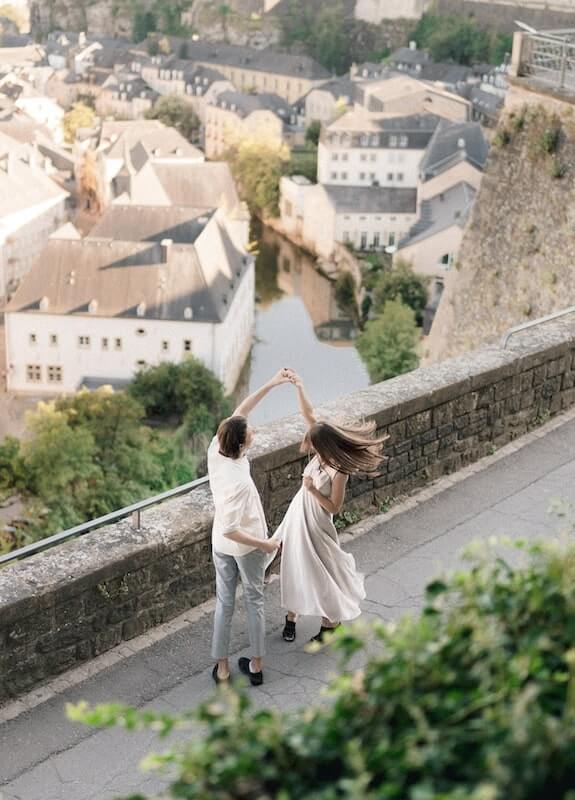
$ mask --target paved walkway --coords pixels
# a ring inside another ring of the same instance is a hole
[[[91,665],[92,677],[70,675],[0,711],[0,792],[1,800],[104,800],[138,791],[156,792],[164,784],[157,777],[139,773],[138,762],[151,749],[163,749],[147,734],[127,734],[119,730],[93,730],[67,722],[63,712],[64,702],[85,699],[91,702],[118,700],[144,707],[177,711],[191,707],[212,694],[209,648],[213,606],[211,602],[163,628],[125,645]],[[526,538],[553,537],[564,524],[546,513],[553,498],[575,503],[575,415],[571,412],[560,425],[556,421],[462,473],[445,480],[381,518],[356,526],[356,534],[346,544],[367,576],[366,617],[376,616],[391,619],[420,607],[425,583],[440,571],[457,565],[461,548],[472,540],[502,534]],[[267,587],[269,646],[264,687],[249,690],[257,703],[283,710],[316,702],[335,664],[329,653],[306,654],[303,644],[318,628],[318,620],[306,619],[298,624],[298,641],[288,646],[280,638],[282,614],[278,604],[277,580]],[[236,655],[247,654],[242,615],[238,616],[232,649]]]

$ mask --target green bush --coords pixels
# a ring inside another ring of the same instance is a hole
[[[419,619],[405,618],[396,624],[372,623],[369,628],[347,627],[336,633],[331,645],[345,659],[367,646],[366,667],[356,672],[343,671],[329,686],[328,701],[290,715],[253,707],[246,694],[232,690],[181,717],[114,706],[89,709],[86,704],[68,708],[69,718],[99,725],[119,724],[131,729],[149,727],[163,735],[199,719],[205,726],[204,738],[195,737],[162,756],[148,758],[147,764],[172,768],[172,784],[165,796],[190,800],[514,800],[573,800],[575,777],[575,547],[530,546],[527,565],[517,568],[501,557],[475,557],[469,570],[428,585],[425,606]]]
[[[546,154],[552,154],[556,152],[558,148],[560,139],[560,128],[558,125],[554,125],[545,129],[542,134],[539,143],[541,151]]]
[[[379,313],[388,301],[398,299],[414,311],[418,326],[422,325],[424,311],[428,302],[428,282],[426,278],[413,272],[409,264],[400,259],[393,268],[381,272],[374,283],[372,295],[374,312]]]
[[[420,333],[413,310],[398,298],[386,302],[381,312],[372,320],[366,323],[364,330],[357,339],[357,349],[368,370],[371,380],[375,382],[387,380],[416,368],[419,362],[418,347]]]

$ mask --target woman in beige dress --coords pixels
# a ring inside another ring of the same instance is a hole
[[[293,499],[283,520],[273,538],[282,540],[281,582],[281,605],[288,610],[282,635],[285,641],[293,642],[296,637],[296,615],[318,616],[322,618],[320,632],[312,639],[321,642],[326,632],[334,629],[343,621],[352,620],[361,614],[360,603],[365,596],[363,576],[357,572],[353,556],[341,549],[333,519],[342,507],[349,474],[375,471],[383,459],[382,447],[386,437],[374,438],[374,422],[352,427],[340,427],[317,419],[298,374],[293,374],[291,379],[296,387],[301,412],[308,426],[300,449],[313,455],[304,472],[302,486]]]

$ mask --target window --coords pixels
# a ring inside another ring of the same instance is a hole
[[[399,146],[402,147],[407,147],[408,145],[408,136],[406,135],[401,135],[399,139]]]
[[[146,365],[146,361],[144,360],[138,360],[136,363],[136,367],[139,369],[143,369]]]
[[[365,172],[360,172],[359,175],[359,180],[361,181],[365,180]]]
[[[104,350],[108,350],[109,348],[109,341],[108,337],[103,337],[101,340],[101,349]]]
[[[341,173],[341,179],[343,180],[347,180],[348,176],[348,173],[345,171]]]
[[[363,146],[367,146],[368,144],[368,136],[364,134],[360,136],[360,144]]]
[[[62,366],[47,366],[47,377],[48,383],[62,383]]]
[[[375,233],[374,235],[373,244],[374,248],[378,248],[380,245],[380,235],[379,233]]]
[[[372,162],[376,162],[377,158],[377,154],[375,153],[371,153],[370,156],[370,161]]]
[[[397,173],[397,181],[399,182],[403,182],[404,178],[404,173]]]
[[[391,182],[393,181],[393,173],[387,173],[387,180]]]
[[[344,231],[343,234],[343,238],[346,243],[350,242],[351,240],[349,231]]]
[[[394,135],[393,135],[389,137],[389,146],[392,147],[397,147],[398,145],[398,137]]]
[[[441,264],[447,269],[449,269],[452,263],[452,254],[447,253],[442,256],[441,260]]]
[[[376,173],[372,172],[369,174],[370,180],[375,181],[376,177]]]
[[[90,337],[88,336],[79,336],[78,339],[78,344],[79,348],[86,349],[90,348]]]
[[[169,350],[169,341],[167,340],[163,340],[161,344],[162,351],[164,352],[168,352]]]
[[[51,334],[50,337],[50,346],[57,346],[58,342],[58,338],[56,334]]]
[[[335,152],[334,151],[331,155],[332,160],[335,161],[339,160],[339,153]]]
[[[26,376],[27,382],[37,383],[41,381],[41,366],[37,364],[29,364],[26,368]]]
[[[29,344],[31,345],[35,345],[37,342],[37,336],[35,333],[31,333],[30,335],[29,333]]]
[[[146,334],[146,330],[142,328],[138,328],[137,330],[136,328],[136,335],[140,336],[144,336]]]
[[[337,172],[331,172],[330,175],[330,179],[333,180],[337,180],[338,174]]]
[[[343,153],[342,156],[342,161],[348,161],[348,153]]]
[[[378,146],[379,142],[379,138],[378,134],[372,134],[371,138],[371,142],[372,146]]]
[[[185,339],[183,343],[183,346],[184,352],[191,352],[192,350],[192,341],[189,339]]]
[[[362,231],[361,236],[361,241],[360,248],[361,250],[365,250],[367,246],[367,233]]]
[[[114,349],[118,351],[122,350],[122,339],[120,338],[115,338],[114,341]]]
[[[365,162],[367,159],[367,155],[366,153],[362,153],[360,156],[360,160]]]
[[[390,232],[389,234],[388,243],[389,246],[394,246],[395,244],[395,234],[394,232]]]

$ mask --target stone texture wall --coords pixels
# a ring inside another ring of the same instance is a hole
[[[573,27],[573,11],[569,0],[434,0],[434,7],[437,12],[446,15],[465,15],[474,17],[480,24],[504,32],[511,33],[516,29],[515,20],[519,19],[523,22],[538,29],[569,28]]]
[[[575,240],[573,233],[575,218],[575,127],[572,105],[527,89],[523,82],[515,80],[511,87],[495,141],[490,153],[479,192],[467,224],[453,275],[442,297],[430,335],[426,341],[426,361],[437,362],[492,341],[508,328],[556,311],[572,303],[575,296]],[[560,133],[556,153],[546,153],[544,147],[546,131],[558,124],[554,117],[559,117]]]
[[[107,527],[0,570],[0,699],[11,697],[165,621],[210,597],[214,589],[210,554],[211,500],[207,485],[189,495],[145,512],[142,531],[132,531],[128,521]],[[478,459],[575,403],[575,321],[563,320],[515,336],[506,350],[490,347],[397,378],[350,395],[322,408],[321,415],[338,421],[360,416],[376,419],[379,431],[389,431],[388,460],[377,475],[357,476],[350,481],[346,507],[377,514],[381,504]],[[305,460],[298,451],[303,428],[299,417],[291,417],[260,429],[252,460],[253,473],[262,494],[271,526],[277,525],[299,485]]]

